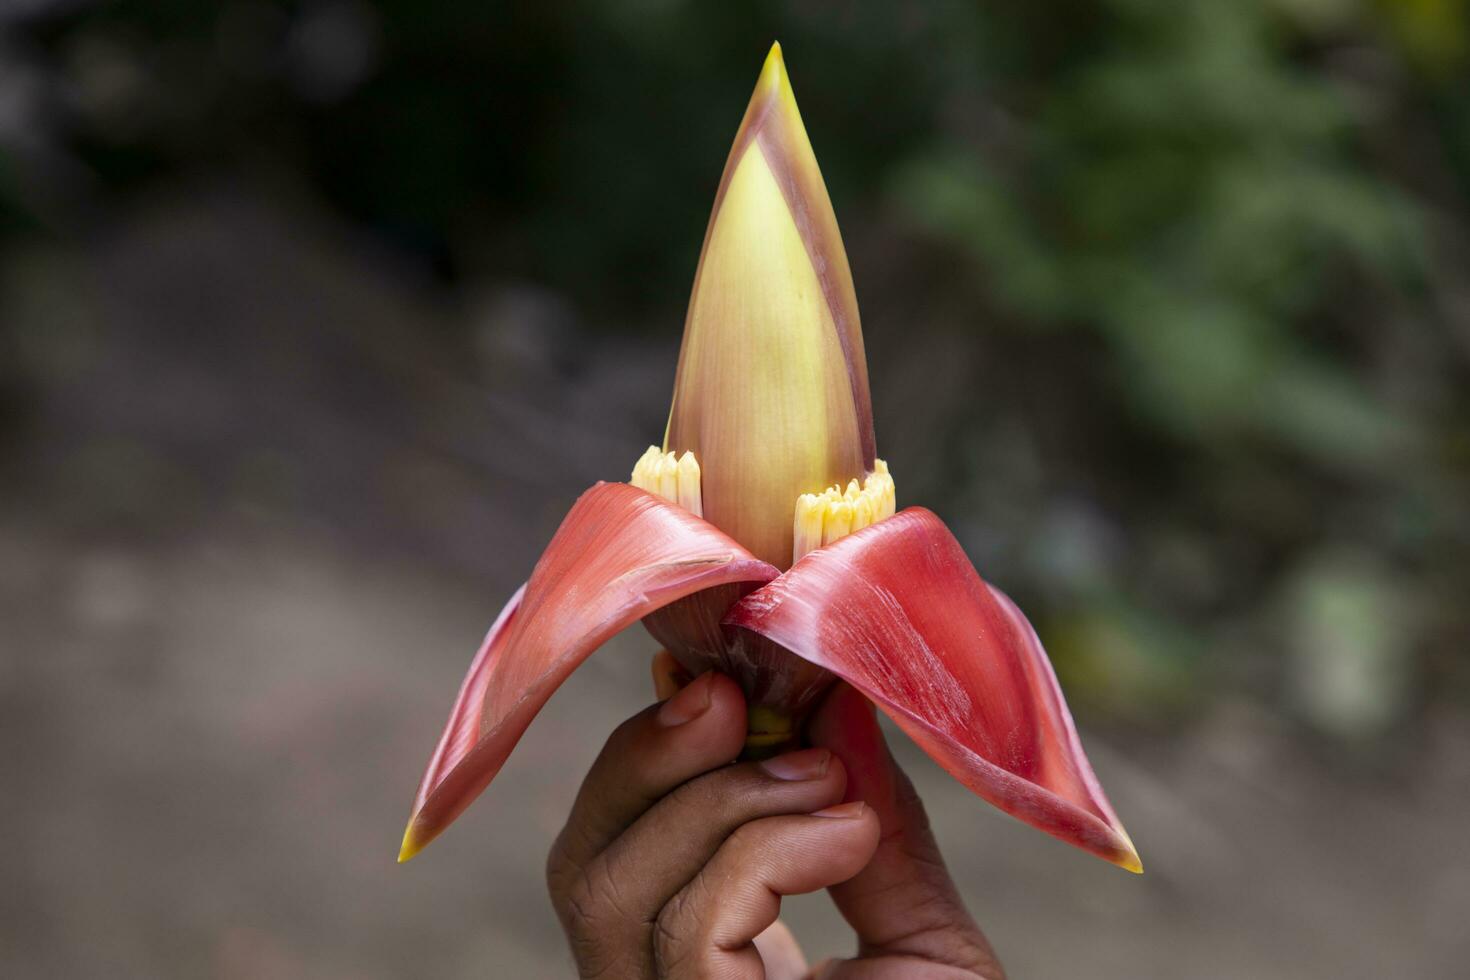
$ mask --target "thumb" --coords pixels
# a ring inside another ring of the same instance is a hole
[[[841,759],[848,773],[846,800],[862,800],[876,812],[881,826],[880,842],[871,861],[858,875],[829,889],[835,905],[859,937],[859,961],[893,957],[956,967],[996,980],[1005,975],[983,933],[965,908],[945,866],[922,805],[912,785],[890,755],[870,702],[847,684],[839,683],[818,709],[807,728],[811,744],[828,748]]]

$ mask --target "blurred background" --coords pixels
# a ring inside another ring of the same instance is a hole
[[[548,705],[487,797],[414,864],[392,863],[415,786],[477,640],[582,487],[625,474],[662,431],[693,267],[727,149],[770,41],[779,38],[844,231],[864,314],[879,442],[905,502],[931,505],[957,530],[979,569],[1027,608],[1054,658],[1096,768],[1149,866],[1137,879],[996,814],[895,735],[967,898],[1016,978],[1454,977],[1469,958],[1470,862],[1463,853],[1470,775],[1470,0],[1069,0],[1041,5],[433,0],[0,0],[0,714],[8,804],[0,808],[0,962],[7,977],[557,977],[571,972],[541,881],[542,861],[582,773],[614,724],[649,701],[649,638],[636,628],[594,657]],[[819,897],[787,903],[812,955],[849,951],[840,922]]]

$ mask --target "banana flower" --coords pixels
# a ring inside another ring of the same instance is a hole
[[[982,798],[1031,825],[1132,871],[1142,870],[1136,851],[1092,772],[1046,654],[1024,615],[1005,595],[982,580],[940,518],[918,506],[895,513],[895,482],[876,452],[863,342],[851,274],[831,205],[776,45],[768,56],[723,172],[696,272],[664,442],[637,460],[629,483],[597,483],[574,504],[526,582],[500,613],[474,658],[417,794],[399,860],[408,860],[447,827],[492,780],[539,709],[571,672],[608,638],[639,620],[687,672],[721,669],[743,685],[750,711],[747,755],[769,754],[799,740],[802,717],[835,676],[859,689],[944,768]]]

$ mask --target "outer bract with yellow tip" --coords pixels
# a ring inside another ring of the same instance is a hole
[[[922,508],[911,508],[808,555],[785,575],[745,597],[731,609],[727,622],[833,671],[869,697],[947,771],[984,798],[1022,820],[1132,871],[1142,871],[1135,849],[1106,798],[1084,754],[1055,676],[1033,629],[1011,600],[979,578],[955,539],[934,514]]]
[[[770,754],[800,739],[803,715],[837,675],[865,694],[941,765],[984,799],[1028,823],[1130,870],[1142,870],[1138,855],[1092,772],[1039,638],[1014,603],[982,580],[937,516],[916,507],[895,514],[894,478],[876,454],[863,346],[851,276],[835,221],[777,46],[770,52],[725,167],[696,273],[664,446],[651,446],[635,464],[629,484],[597,484],[575,504],[521,591],[511,599],[475,657],[418,791],[400,855],[406,860],[441,832],[488,785],[537,711],[568,674],[611,634],[640,619],[669,652],[666,673],[720,669],[742,685],[749,708],[746,755]]]
[[[776,569],[757,560],[722,532],[676,505],[625,484],[599,483],[582,495],[570,511],[525,584],[511,599],[488,633],[464,681],[442,737],[421,782],[399,859],[407,860],[441,832],[491,781],[537,712],[565,678],[608,638],[652,611],[700,591],[736,586],[731,599],[776,576]]]

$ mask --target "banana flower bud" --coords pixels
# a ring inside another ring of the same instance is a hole
[[[664,450],[693,453],[703,469],[704,516],[765,561],[783,569],[793,562],[793,505],[799,496],[863,480],[875,467],[875,444],[865,355],[851,273],[834,214],[777,45],[769,55],[726,164],[703,245],[687,317]]]
[[[917,506],[896,513],[894,476],[876,455],[865,358],[851,275],[831,207],[777,45],[766,62],[725,167],[697,269],[663,447],[651,446],[634,466],[630,483],[597,483],[575,503],[526,582],[496,619],[472,663],[419,789],[399,857],[406,861],[444,830],[490,783],[539,709],[568,675],[613,634],[639,620],[686,670],[723,669],[743,685],[751,709],[747,753],[760,754],[799,740],[802,714],[835,676],[863,692],[939,764],[978,795],[1020,820],[1127,869],[1142,871],[1136,850],[1095,778],[1042,645],[1021,611],[1000,591],[982,580],[939,517]]]

